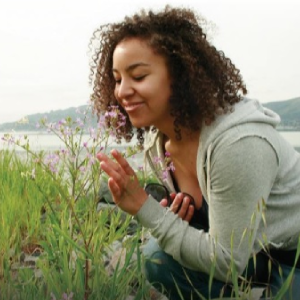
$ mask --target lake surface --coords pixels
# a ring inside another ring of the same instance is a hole
[[[26,134],[30,142],[30,147],[32,150],[39,151],[41,150],[48,151],[59,149],[64,146],[63,142],[55,135],[49,133],[33,132],[15,132],[14,135],[15,139],[18,139]],[[284,131],[280,133],[290,144],[300,152],[300,131],[294,131],[292,132]],[[116,148],[123,149],[127,146],[134,145],[134,142],[129,143],[117,144],[110,141],[110,148]],[[0,149],[8,149],[6,148],[12,149],[12,145],[8,146],[7,143],[2,140],[4,133],[0,131]],[[82,143],[87,141],[90,139],[89,135],[83,135],[82,139]],[[15,149],[18,151],[25,151],[18,147]]]
[[[290,132],[286,131],[280,132],[280,134],[292,145],[300,152],[300,131],[294,131]]]
[[[26,134],[30,146],[30,150],[37,152],[42,151],[53,151],[66,148],[62,140],[56,135],[50,133],[44,132],[15,132],[11,133],[14,137],[15,140],[19,140],[24,141],[23,138]],[[5,132],[0,132],[0,150],[5,149],[14,150],[21,155],[25,155],[26,151],[22,148],[11,143],[3,141],[2,137],[4,136]],[[122,151],[129,146],[134,146],[136,143],[136,139],[129,143],[124,142],[123,144],[119,144],[115,143],[112,139],[109,139],[108,146],[104,149],[105,153],[109,153],[110,149],[116,149]],[[143,165],[143,155],[144,154],[140,153],[135,155],[128,159],[131,165],[136,169]],[[87,147],[92,146],[91,138],[89,134],[83,134],[81,140],[81,144],[83,147],[83,143],[87,143]],[[99,151],[101,147],[105,147],[104,141],[99,147]],[[81,155],[85,156],[86,152],[82,150]],[[75,138],[79,139],[79,136],[75,137]]]

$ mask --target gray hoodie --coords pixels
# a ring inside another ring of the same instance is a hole
[[[233,262],[239,274],[243,272],[251,255],[257,253],[264,247],[290,250],[297,248],[300,231],[300,155],[281,136],[274,127],[281,121],[278,115],[262,106],[258,101],[246,98],[234,106],[233,112],[220,116],[209,126],[203,125],[200,136],[197,158],[197,174],[199,185],[209,207],[209,217],[210,227],[208,233],[192,227],[167,208],[164,208],[150,196],[137,214],[138,221],[144,226],[149,228],[163,250],[184,266],[194,270],[210,273],[214,267],[214,277],[223,281],[230,282],[232,277],[230,273]],[[145,165],[161,181],[164,157],[161,132],[148,133],[145,142]],[[167,186],[170,191],[175,191],[170,174],[162,183]],[[160,166],[154,165],[153,161],[161,161]]]

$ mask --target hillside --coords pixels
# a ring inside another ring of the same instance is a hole
[[[281,127],[279,128],[285,129],[283,128],[289,127],[293,128],[296,130],[300,130],[300,97],[296,98],[284,101],[280,101],[265,103],[264,106],[274,111],[280,115],[282,121],[281,123]]]
[[[9,131],[13,130],[18,131],[36,131],[43,130],[43,128],[38,128],[37,125],[41,119],[46,118],[48,122],[56,123],[65,118],[70,117],[75,121],[79,118],[84,118],[78,111],[83,112],[89,107],[85,105],[77,107],[71,107],[67,109],[61,110],[53,110],[49,112],[42,113],[38,113],[26,116],[21,120],[15,121],[17,122],[12,122],[0,124],[0,131]],[[89,120],[91,118],[92,124],[96,125],[96,120],[97,120],[96,116],[90,113]]]
[[[14,122],[0,124],[0,131],[9,131],[13,130],[18,131],[35,131],[39,130],[36,125],[41,119],[46,117],[49,122],[57,122],[66,117],[70,117],[74,120],[82,116],[78,114],[77,110],[83,111],[87,108],[87,104],[79,107],[71,107],[67,109],[63,110],[53,110],[49,112],[44,113],[40,113],[29,115],[25,117],[21,120]],[[282,101],[270,102],[262,104],[266,107],[271,109],[280,115],[282,121],[278,129],[281,130],[300,130],[300,97]],[[90,116],[92,123],[96,125],[96,116],[91,114]]]

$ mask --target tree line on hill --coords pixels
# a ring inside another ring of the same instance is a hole
[[[263,104],[266,107],[278,113],[281,118],[281,122],[279,126],[278,125],[278,130],[293,130],[300,131],[300,97],[299,97],[288,100],[282,101],[270,102]]]
[[[88,109],[88,105],[83,105],[78,107],[72,107],[65,109],[56,110],[52,110],[49,112],[42,113],[38,113],[26,116],[20,120],[13,122],[9,122],[0,124],[0,131],[12,131],[10,130],[18,131],[44,131],[45,129],[43,126],[39,126],[41,120],[45,119],[47,123],[57,123],[64,119],[69,117],[75,121],[78,119],[83,119],[83,112],[87,112],[87,118],[91,121],[83,125],[90,126],[91,122],[95,127],[97,123],[97,115],[92,113],[91,109]]]

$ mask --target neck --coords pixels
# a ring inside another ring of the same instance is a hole
[[[198,147],[200,135],[200,131],[191,132],[186,130],[182,130],[181,133],[181,138],[180,140],[176,139],[176,136],[174,130],[171,136],[169,136],[165,135],[164,142],[165,146],[165,150],[171,154],[171,155],[175,155],[179,153],[184,149],[191,148],[193,146]]]

